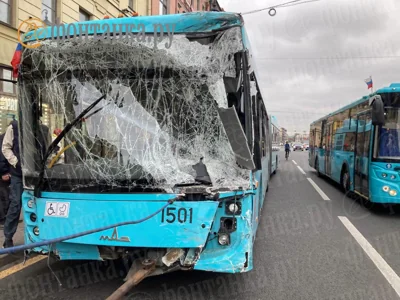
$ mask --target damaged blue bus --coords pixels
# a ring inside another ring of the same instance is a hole
[[[22,163],[24,176],[23,210],[25,223],[25,243],[30,244],[46,241],[54,241],[31,250],[36,253],[51,254],[61,260],[116,260],[135,252],[135,259],[131,261],[131,273],[141,269],[144,262],[153,266],[150,276],[178,270],[201,270],[227,273],[246,272],[253,269],[253,246],[269,181],[271,144],[269,122],[265,101],[262,95],[242,17],[238,14],[221,12],[198,12],[178,15],[147,16],[87,21],[53,29],[49,28],[39,29],[36,35],[26,33],[18,80]],[[61,239],[76,234],[75,238]],[[107,230],[95,231],[108,226]]]

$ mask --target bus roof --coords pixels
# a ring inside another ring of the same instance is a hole
[[[384,87],[379,89],[375,92],[368,95],[366,95],[359,99],[335,111],[323,117],[322,117],[315,121],[311,123],[311,125],[329,117],[335,115],[344,111],[360,104],[367,100],[370,97],[377,94],[385,93],[400,92],[400,83],[393,83],[388,87]]]
[[[240,14],[225,12],[195,12],[193,13],[175,14],[148,16],[128,17],[109,19],[95,20],[80,22],[76,22],[68,24],[63,24],[71,36],[79,35],[80,25],[88,25],[95,24],[102,25],[97,29],[97,33],[113,32],[113,25],[125,25],[123,28],[126,29],[126,25],[131,25],[131,32],[143,32],[143,24],[147,33],[153,33],[155,30],[160,33],[160,27],[156,25],[163,25],[164,30],[169,25],[175,24],[175,28],[169,28],[174,33],[208,33],[236,26],[243,26],[243,20]],[[26,34],[24,38],[24,42],[54,38],[59,37],[59,30],[51,30],[54,28],[50,26],[48,27],[37,29],[37,35],[32,31]],[[89,35],[93,34],[93,26],[88,29]],[[103,26],[107,24],[110,26]]]

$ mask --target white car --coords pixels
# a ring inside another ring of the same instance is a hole
[[[293,151],[299,150],[304,151],[304,148],[302,144],[294,144],[293,147]]]

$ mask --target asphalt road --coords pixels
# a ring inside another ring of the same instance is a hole
[[[327,179],[317,177],[315,171],[308,167],[308,152],[291,152],[289,160],[285,161],[282,151],[278,172],[273,176],[263,211],[255,243],[254,270],[248,273],[238,274],[221,274],[201,272],[179,272],[146,279],[128,295],[125,299],[158,300],[169,299],[174,300],[255,299],[339,299],[343,300],[352,299],[400,299],[400,278],[396,275],[400,273],[400,211],[397,207],[394,212],[384,209],[372,212],[356,201],[345,196],[338,187]],[[47,260],[43,259],[23,268],[15,273],[16,266],[7,265],[0,269],[0,299],[104,299],[120,286],[122,273],[119,266],[80,261],[74,262],[57,262],[52,265],[53,271],[57,274],[63,285],[59,285],[47,266]],[[4,274],[8,270],[14,270],[12,275]]]

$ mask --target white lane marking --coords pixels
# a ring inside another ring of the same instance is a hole
[[[338,216],[339,219],[352,235],[355,239],[372,261],[387,280],[400,297],[400,278],[380,255],[349,220],[347,217],[342,216]]]
[[[311,178],[307,178],[307,179],[315,189],[321,196],[323,199],[324,200],[330,200],[329,198],[319,187]]]
[[[297,165],[297,164],[293,159],[292,161],[293,163]]]
[[[299,172],[303,173],[305,176],[306,174],[303,169],[299,166],[296,167],[301,171]]]

